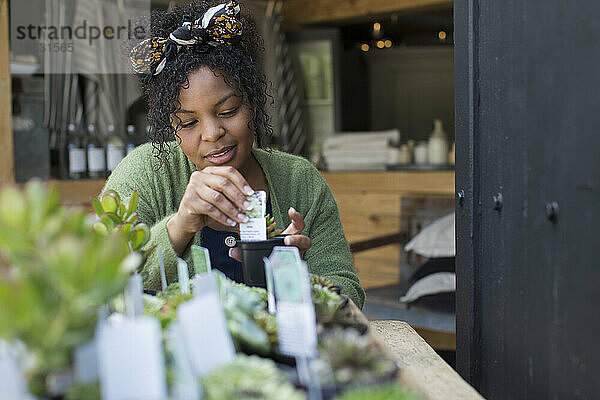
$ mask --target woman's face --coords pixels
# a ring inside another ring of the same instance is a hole
[[[254,135],[247,125],[251,118],[251,112],[247,105],[242,105],[241,94],[235,92],[225,81],[219,72],[216,76],[208,67],[203,67],[189,74],[189,87],[181,89],[179,97],[182,109],[176,114],[181,120],[181,129],[177,132],[181,139],[180,145],[183,151],[199,170],[209,166],[233,166],[243,174],[248,170],[251,158],[250,153],[253,143]]]

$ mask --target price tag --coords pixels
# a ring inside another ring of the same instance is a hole
[[[215,277],[211,272],[203,275],[196,276],[194,280],[194,298],[180,305],[177,309],[177,318],[186,349],[192,364],[192,369],[196,377],[208,375],[214,368],[233,361],[235,354],[235,349],[227,325],[223,308],[217,295],[217,283]]]
[[[266,191],[257,191],[252,195],[247,197],[247,201],[252,204],[252,209],[245,211],[245,213],[249,219],[246,223],[240,223],[240,239],[243,241],[262,241],[267,239],[266,220],[265,216],[266,210]]]
[[[173,374],[173,378],[171,386],[171,398],[175,399],[198,400],[202,398],[202,388],[195,376],[191,368],[191,361],[184,343],[184,339],[181,333],[181,329],[176,319],[170,324],[165,333],[166,339],[166,345],[172,357]]]
[[[105,323],[98,333],[98,346],[99,370],[101,389],[103,400],[163,400],[167,398],[165,372],[160,323],[154,318],[149,316],[141,316],[134,319],[123,319],[117,323]]]
[[[180,288],[180,292],[183,294],[190,294],[189,279],[190,281],[189,275],[189,271],[187,263],[182,259],[178,257],[177,262],[178,280]]]
[[[192,259],[194,264],[194,270],[196,274],[203,274],[212,271],[209,250],[203,247],[195,245],[192,245],[191,248],[192,255]]]

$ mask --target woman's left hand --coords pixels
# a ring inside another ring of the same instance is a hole
[[[294,208],[290,207],[288,214],[292,221],[282,233],[283,234],[288,234],[289,236],[285,237],[284,244],[288,246],[294,246],[298,248],[301,254],[302,254],[311,247],[311,240],[308,236],[300,235],[305,226],[303,218]],[[241,253],[239,248],[232,248],[229,252],[229,256],[241,262]]]
[[[302,254],[311,247],[311,239],[307,236],[301,234],[305,226],[303,218],[298,211],[291,207],[289,208],[288,213],[292,221],[288,227],[281,233],[290,235],[284,238],[284,244],[288,246],[294,246],[298,248],[301,254]]]

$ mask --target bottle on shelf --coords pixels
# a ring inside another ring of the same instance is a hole
[[[135,147],[135,129],[134,125],[127,125],[127,129],[126,148],[126,154],[128,154],[132,152]]]
[[[108,133],[108,137],[106,149],[107,165],[107,171],[108,173],[112,172],[123,158],[125,154],[125,145],[122,139],[116,132],[114,125],[110,124],[107,128]]]
[[[106,177],[106,164],[105,149],[94,124],[88,124],[87,152],[88,176],[93,179],[101,179]]]
[[[77,128],[75,124],[72,123],[68,125],[67,134],[67,155],[67,161],[68,179],[81,179],[86,177],[86,153],[83,136]]]

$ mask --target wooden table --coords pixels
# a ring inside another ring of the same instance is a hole
[[[401,365],[400,381],[407,387],[426,400],[480,400],[484,398],[440,357],[411,326],[404,322],[383,320],[374,320],[369,322],[371,334],[381,341],[390,352],[394,360],[398,361]]]

